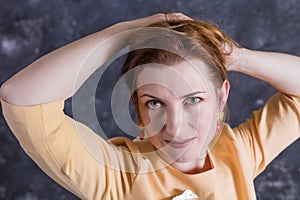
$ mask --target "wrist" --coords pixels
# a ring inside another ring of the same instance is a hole
[[[236,69],[233,71],[242,72],[240,73],[246,72],[248,67],[249,67],[249,57],[251,53],[251,50],[244,48],[240,48],[239,51],[239,62],[237,66],[236,64]]]

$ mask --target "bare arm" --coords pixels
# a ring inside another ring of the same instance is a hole
[[[282,53],[267,52],[257,51],[246,49],[234,49],[232,54],[235,59],[231,60],[230,64],[228,67],[229,70],[238,71],[257,78],[262,80],[268,83],[280,91],[287,94],[300,96],[300,57]]]
[[[129,36],[135,28],[140,28],[165,19],[164,14],[157,14],[152,16],[131,21],[119,23],[101,31],[88,36],[62,47],[40,58],[18,73],[2,85],[0,92],[0,98],[11,104],[20,105],[34,105],[71,97],[80,87],[91,74],[100,66],[108,60],[111,56],[124,47]],[[174,14],[174,16],[186,18],[186,16],[179,14]]]

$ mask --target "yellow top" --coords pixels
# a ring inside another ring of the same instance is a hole
[[[105,141],[87,127],[67,116],[63,111],[64,100],[33,106],[19,106],[11,105],[2,101],[3,112],[9,126],[25,151],[40,167],[46,173],[58,183],[82,199],[170,199],[181,194],[184,190],[189,189],[201,199],[255,199],[255,194],[253,180],[277,155],[300,136],[300,97],[290,96],[279,93],[269,99],[264,108],[253,113],[253,118],[233,129],[225,123],[222,133],[213,148],[208,154],[213,168],[203,173],[190,175],[182,173],[168,165],[158,156],[153,146],[147,141],[135,141],[122,137],[115,138],[109,141],[115,145]]]

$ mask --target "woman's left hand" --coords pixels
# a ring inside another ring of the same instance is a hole
[[[225,66],[228,71],[239,71],[240,68],[242,64],[242,60],[243,58],[242,54],[243,48],[240,48],[236,46],[231,46],[227,44],[225,46],[224,44],[225,59],[226,59],[225,62],[226,62]]]

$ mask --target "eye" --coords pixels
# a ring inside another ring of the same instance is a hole
[[[204,98],[196,97],[188,97],[185,102],[187,104],[191,105],[196,104],[202,101],[203,99]]]
[[[157,109],[161,107],[162,106],[160,102],[156,100],[149,100],[151,101],[147,101],[146,104],[148,107],[148,108],[153,109]]]

